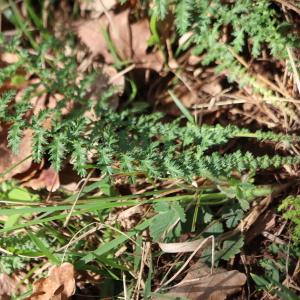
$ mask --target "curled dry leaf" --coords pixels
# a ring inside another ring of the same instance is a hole
[[[270,210],[268,210],[260,216],[255,222],[253,226],[250,227],[249,231],[247,231],[245,235],[246,239],[246,244],[251,243],[251,241],[261,234],[265,231],[268,231],[276,226],[276,221],[277,217],[275,213]]]
[[[5,274],[0,274],[0,300],[9,300],[14,293],[16,293],[16,281],[6,274],[4,273]]]
[[[24,130],[22,139],[20,145],[20,150],[18,154],[13,154],[11,150],[7,144],[7,128],[3,129],[0,135],[0,155],[1,159],[0,164],[0,174],[7,172],[11,168],[11,170],[3,176],[2,176],[1,180],[6,180],[12,178],[14,175],[23,173],[29,169],[32,163],[32,160],[30,156],[32,152],[31,144],[33,135],[32,130],[28,129]],[[30,157],[27,159],[25,158]],[[24,161],[21,163],[19,162]],[[15,166],[14,168],[11,167]]]
[[[50,269],[48,277],[40,279],[33,284],[33,294],[26,300],[63,300],[67,299],[73,295],[75,291],[74,268],[72,264],[68,263],[64,263],[61,265]]]
[[[43,169],[40,173],[37,178],[34,178],[24,183],[23,186],[33,188],[31,189],[37,190],[45,188],[49,191],[53,192],[57,190],[59,188],[60,184],[58,173],[54,171],[55,170],[51,167],[47,168],[49,169]]]
[[[169,291],[168,293],[161,296],[154,297],[155,300],[166,299],[167,296],[171,299],[177,299],[181,298],[193,300],[203,299],[208,300],[225,300],[229,296],[239,291],[246,282],[246,275],[235,270],[229,271],[221,268],[215,269],[213,274],[210,274],[210,268],[203,263],[198,261],[189,271],[183,280]]]
[[[176,243],[158,243],[159,246],[163,252],[168,253],[183,253],[192,252],[198,249],[200,250],[200,245],[203,244],[203,245],[201,248],[206,246],[207,244],[211,242],[210,240],[206,239],[201,238],[193,241],[182,242]]]
[[[163,56],[158,52],[147,53],[148,41],[151,35],[149,23],[147,19],[144,19],[132,24],[129,23],[129,9],[117,14],[108,11],[107,15],[103,15],[98,19],[78,22],[75,26],[78,36],[81,40],[89,49],[93,56],[101,55],[103,58],[105,63],[110,64],[114,62],[113,57],[110,52],[103,34],[103,29],[108,31],[113,44],[121,59],[126,60],[131,60],[140,68],[149,68],[158,72],[161,71],[163,64]]]

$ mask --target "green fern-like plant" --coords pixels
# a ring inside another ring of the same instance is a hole
[[[213,147],[223,145],[233,138],[254,138],[261,141],[266,140],[283,143],[286,147],[295,140],[292,136],[259,131],[253,133],[246,129],[240,129],[234,126],[199,126],[188,122],[185,126],[180,125],[180,119],[167,123],[162,121],[162,114],[158,113],[137,115],[129,109],[121,112],[112,111],[109,107],[108,100],[112,93],[110,88],[101,94],[98,102],[88,98],[87,90],[93,81],[93,74],[88,74],[79,83],[76,77],[76,62],[73,56],[64,56],[56,40],[39,45],[42,50],[35,54],[30,54],[19,45],[17,41],[13,41],[5,45],[7,51],[11,51],[19,56],[18,66],[22,60],[22,67],[26,72],[39,79],[39,83],[33,84],[24,91],[17,103],[14,101],[15,91],[8,91],[2,94],[0,105],[0,112],[1,122],[7,123],[10,127],[8,134],[8,144],[14,152],[18,151],[22,136],[25,129],[31,129],[33,133],[33,159],[38,162],[45,156],[49,158],[55,170],[59,171],[66,159],[72,163],[76,171],[82,176],[86,176],[86,164],[92,164],[106,174],[122,173],[135,175],[142,174],[151,178],[180,178],[190,181],[196,176],[217,177],[227,177],[235,170],[241,172],[249,170],[265,169],[271,167],[279,167],[285,164],[294,164],[300,161],[300,157],[264,156],[255,157],[249,152],[243,153],[239,151],[228,154],[221,154],[216,151],[210,152]],[[33,113],[30,101],[40,93],[59,94],[63,96],[54,108],[49,108]],[[47,61],[45,54],[50,50],[56,54],[55,59]],[[14,68],[15,73],[9,72],[9,76],[13,77],[17,73],[18,67],[13,68],[9,66],[3,69],[3,73]],[[44,126],[47,120],[51,120],[50,126]]]
[[[293,231],[292,235],[295,242],[298,243],[300,242],[300,197],[296,197],[288,196],[282,203],[279,207],[279,211],[283,211],[284,212],[283,217],[288,220],[290,220],[293,224]]]
[[[226,75],[229,82],[237,82],[241,88],[248,86],[267,103],[271,104],[280,110],[286,112],[294,121],[298,119],[294,111],[286,104],[275,99],[272,89],[262,81],[258,80],[257,75],[251,72],[239,58],[242,57],[245,52],[250,51],[252,58],[257,59],[261,57],[262,50],[265,49],[276,59],[280,59],[287,58],[287,47],[299,47],[299,41],[292,32],[292,25],[281,20],[279,15],[271,1],[265,0],[239,0],[235,1],[207,0],[192,1],[180,0],[173,0],[169,1],[161,0],[155,0],[154,12],[158,17],[162,19],[169,13],[174,14],[176,27],[180,36],[188,32],[192,33],[186,44],[180,47],[182,51],[193,44],[194,54],[203,56],[201,62],[203,65],[216,64],[215,71]],[[224,29],[227,28],[228,33],[224,39]]]

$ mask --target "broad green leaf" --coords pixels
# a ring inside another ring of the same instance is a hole
[[[38,196],[30,193],[27,189],[19,187],[15,187],[15,188],[8,192],[8,198],[11,200],[15,200],[27,202],[37,200],[38,198]]]
[[[222,234],[224,232],[224,228],[222,223],[217,221],[218,222],[213,222],[209,225],[207,227],[202,233],[203,236],[205,237],[212,236],[210,235],[216,236]]]
[[[244,244],[244,240],[242,236],[240,237],[237,236],[229,240],[224,241],[222,248],[217,254],[216,256],[221,259],[226,260],[228,260],[232,258],[237,254],[241,252],[240,251]]]
[[[236,210],[231,209],[229,213],[227,215],[223,216],[226,220],[226,227],[230,229],[235,227],[243,217],[244,215],[244,214],[243,210],[239,209],[234,209]]]
[[[158,215],[154,216],[150,226],[150,234],[154,242],[155,241],[159,241],[162,236],[179,220],[179,222],[184,222],[186,221],[184,209],[182,207],[178,202],[166,202],[160,201],[162,202],[155,203],[154,208]]]

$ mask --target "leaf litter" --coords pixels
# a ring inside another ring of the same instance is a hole
[[[30,167],[32,163],[31,155],[32,151],[31,145],[33,133],[30,129],[25,130],[22,138],[20,144],[20,151],[15,155],[8,146],[7,139],[8,129],[2,126],[2,130],[0,133],[0,156],[1,158],[0,163],[0,167],[1,181],[4,180],[10,179],[17,174],[23,173],[27,171]]]
[[[89,50],[93,56],[101,55],[107,65],[115,63],[113,55],[110,51],[107,41],[103,34],[104,30],[108,32],[114,47],[117,53],[124,62],[128,60],[136,65],[136,68],[152,69],[158,72],[162,70],[163,64],[163,58],[160,52],[158,50],[147,54],[148,42],[151,36],[149,21],[146,18],[134,23],[129,23],[129,8],[118,14],[114,14],[113,12],[108,12],[100,17],[99,19],[78,21],[74,25],[77,34],[81,41]]]
[[[1,274],[0,275],[0,300],[10,300],[12,295],[13,295],[16,293],[17,289],[16,287],[17,283],[16,281],[5,273]]]
[[[198,261],[189,270],[183,280],[170,289],[167,293],[160,296],[155,296],[153,299],[158,300],[166,299],[167,297],[175,299],[181,298],[185,299],[194,300],[202,299],[209,300],[225,300],[229,296],[239,291],[246,282],[247,278],[246,275],[236,270],[228,271],[222,268],[215,268],[212,275],[211,270],[205,264]]]
[[[74,266],[69,263],[63,263],[62,265],[53,267],[49,270],[48,277],[40,279],[33,284],[33,294],[26,300],[50,300],[48,299],[57,300],[65,300],[72,296],[75,292],[75,281],[74,277],[75,275]]]
[[[136,67],[147,68],[160,72],[163,66],[163,60],[160,51],[154,51],[147,53],[149,39],[151,35],[148,20],[143,19],[133,23],[129,22],[129,9],[119,13],[108,11],[116,5],[115,1],[88,1],[80,0],[81,11],[91,12],[90,17],[94,20],[82,21],[78,22],[75,27],[79,37],[89,50],[93,57],[102,56],[104,61],[104,67],[116,63],[102,32],[106,29],[118,54],[124,61],[128,60]],[[186,297],[190,299],[213,299],[217,300],[224,299],[240,290],[247,280],[245,275],[235,270],[230,271],[220,268],[215,269],[213,275],[204,263],[196,262],[182,281],[168,291],[166,295],[178,297]],[[66,299],[72,295],[75,289],[74,268],[69,264],[64,264],[58,267],[53,267],[46,278],[37,281],[34,285],[35,293],[29,299]],[[29,180],[25,185],[33,189],[45,188],[49,191],[55,191],[59,186],[59,180],[56,173],[50,168],[44,167],[38,177]],[[202,84],[201,91],[213,97],[218,97],[222,89],[219,78]],[[154,224],[157,228],[157,240],[164,233],[159,227],[162,221],[167,222],[170,228],[181,217],[176,215],[167,217],[168,221],[163,218]],[[191,107],[196,103],[189,103],[191,97],[185,85],[183,101],[186,106]],[[26,171],[30,168],[31,164],[7,174],[7,179]],[[2,276],[7,280],[7,295],[13,291],[13,283],[10,287],[9,277]],[[118,96],[116,101],[111,104],[115,110],[119,106]],[[9,153],[8,158],[11,162],[19,160]],[[94,91],[93,96],[97,99],[102,89]],[[120,94],[124,91],[124,80],[123,76],[121,85]],[[114,67],[110,66],[113,70],[112,77],[118,74]],[[141,214],[141,210],[133,210],[132,214]],[[209,103],[209,107],[214,105],[214,103]],[[27,138],[31,140],[30,133]],[[182,252],[192,251],[189,249]],[[191,244],[185,246],[191,247]]]

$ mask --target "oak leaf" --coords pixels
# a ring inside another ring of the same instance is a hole
[[[72,296],[75,292],[75,281],[74,276],[75,274],[73,265],[69,263],[63,263],[62,265],[53,267],[50,269],[48,277],[40,279],[33,284],[33,294],[26,300],[65,300]]]
[[[6,274],[4,273],[2,274],[0,274],[0,300],[7,300],[11,299],[11,297],[16,291],[16,281]]]
[[[30,156],[32,152],[31,141],[32,143],[32,138],[33,134],[31,129],[24,130],[22,139],[21,140],[19,153],[14,154],[8,146],[7,141],[7,131],[4,127],[1,133],[0,131],[0,155],[1,159],[0,164],[0,174],[2,174],[1,180],[6,179],[6,180],[12,178],[14,175],[23,173],[27,171],[30,167],[32,163],[32,160]]]
[[[107,65],[114,63],[114,59],[108,48],[107,42],[104,37],[103,33],[104,29],[108,32],[115,49],[121,60],[127,60],[131,61],[139,68],[146,68],[152,69],[158,72],[161,71],[163,64],[163,58],[160,52],[158,50],[147,54],[148,45],[148,41],[151,36],[149,21],[146,18],[134,23],[129,23],[129,9],[128,9],[116,14],[109,12],[97,19],[80,21],[75,24],[75,29],[79,38],[87,47],[93,56],[101,55]]]
[[[49,169],[43,169],[40,173],[37,178],[33,178],[23,184],[23,186],[33,188],[31,189],[37,190],[45,188],[49,191],[53,192],[57,190],[59,188],[60,184],[58,173],[51,167],[47,168]]]

